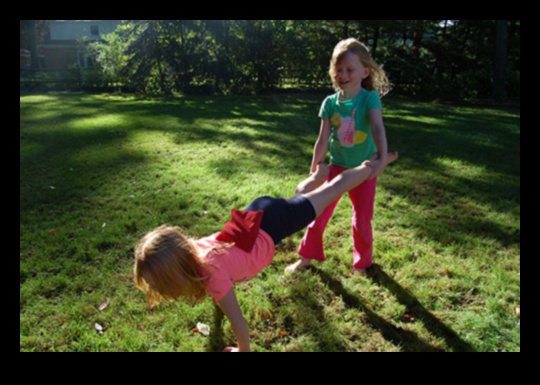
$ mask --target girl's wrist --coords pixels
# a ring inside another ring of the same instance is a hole
[[[326,164],[325,163],[324,161],[319,161],[314,168],[312,167],[311,171],[310,169],[310,173],[309,175],[311,176],[315,174],[317,170],[317,167],[322,164]]]

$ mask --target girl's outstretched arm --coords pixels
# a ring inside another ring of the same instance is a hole
[[[234,289],[231,289],[218,304],[231,323],[235,335],[238,341],[238,348],[232,347],[226,347],[223,351],[230,352],[249,352],[250,350],[249,332],[248,327],[237,300]]]
[[[318,164],[324,163],[325,158],[328,151],[329,146],[329,142],[331,131],[331,122],[327,119],[321,119],[321,123],[319,135],[314,147],[314,151],[312,161],[311,169],[311,173],[316,172]]]
[[[297,185],[295,192],[295,197],[302,195],[314,190],[324,183],[328,177],[330,171],[330,167],[323,163],[318,164],[315,172],[311,173],[309,177]]]

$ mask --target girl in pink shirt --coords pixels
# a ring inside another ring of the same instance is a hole
[[[188,239],[176,227],[162,226],[146,234],[136,247],[134,273],[137,287],[146,292],[147,305],[151,308],[163,301],[179,300],[183,298],[194,303],[209,294],[227,317],[238,340],[238,347],[227,347],[223,351],[250,351],[249,332],[234,291],[233,284],[253,277],[270,264],[275,254],[275,245],[284,238],[304,228],[323,212],[325,208],[340,196],[373,176],[374,171],[397,159],[397,152],[389,155],[385,161],[373,159],[347,171],[321,186],[327,175],[327,166],[320,165],[316,172],[297,187],[296,196],[290,199],[263,197],[256,199],[243,211],[232,210],[232,218],[219,233],[197,240]]]

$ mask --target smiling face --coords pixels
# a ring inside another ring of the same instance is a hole
[[[355,97],[361,90],[362,88],[362,82],[370,73],[369,69],[364,66],[357,55],[351,52],[346,52],[336,64],[333,71],[333,79],[334,83],[341,91],[343,96]]]

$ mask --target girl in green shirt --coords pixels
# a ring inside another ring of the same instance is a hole
[[[319,136],[315,145],[311,168],[313,173],[319,164],[324,162],[327,152],[330,152],[330,172],[328,182],[348,169],[357,167],[377,153],[382,161],[380,168],[375,170],[371,178],[349,192],[349,196],[353,205],[352,228],[354,244],[352,272],[362,274],[372,263],[372,251],[373,242],[371,221],[373,213],[377,177],[384,171],[388,150],[385,128],[383,122],[380,98],[389,91],[389,83],[384,71],[372,58],[367,47],[356,39],[351,38],[339,42],[333,52],[330,68],[330,76],[337,93],[326,98],[322,104],[320,112],[321,124]],[[286,273],[292,273],[295,269],[310,266],[312,260],[325,261],[323,234],[339,199],[325,209],[325,210],[308,228],[298,250],[301,259],[285,269]]]

